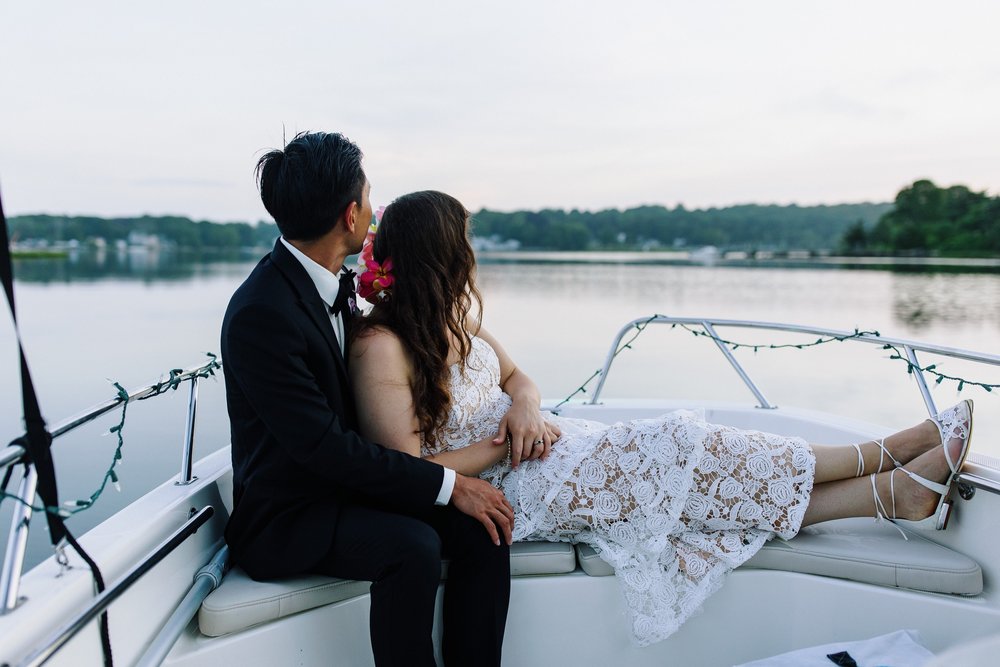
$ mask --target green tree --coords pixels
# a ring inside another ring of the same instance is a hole
[[[841,244],[841,253],[849,255],[857,255],[864,254],[867,248],[868,242],[868,234],[863,221],[859,220],[852,225],[846,231]]]
[[[924,254],[938,253],[967,256],[1000,255],[1000,206],[997,198],[990,198],[985,192],[975,192],[962,185],[940,188],[928,180],[918,180],[900,191],[895,200],[893,209],[883,215],[869,234],[865,248],[869,252],[888,254]],[[844,247],[854,247],[857,237],[848,238],[846,234],[842,241]]]

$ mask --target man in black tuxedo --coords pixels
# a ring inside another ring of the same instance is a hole
[[[503,494],[487,483],[365,440],[357,432],[356,410],[346,370],[345,331],[354,313],[353,283],[341,271],[345,257],[360,250],[373,214],[360,149],[340,134],[301,133],[283,149],[262,156],[256,168],[262,200],[283,235],[232,296],[222,327],[222,348],[231,431],[234,480],[234,508],[225,533],[235,562],[256,580],[311,572],[372,582],[370,627],[374,655],[378,665],[434,665],[431,627],[443,553],[451,559],[445,597],[443,655],[449,665],[499,665],[509,594],[509,550],[513,513]]]

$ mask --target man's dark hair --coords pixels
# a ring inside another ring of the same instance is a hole
[[[360,205],[366,177],[361,165],[363,155],[358,146],[339,133],[319,133],[303,132],[298,134],[281,150],[273,150],[261,157],[256,166],[256,176],[263,204],[277,224],[279,230],[286,239],[308,241],[321,237],[334,227],[337,220],[352,200]]]

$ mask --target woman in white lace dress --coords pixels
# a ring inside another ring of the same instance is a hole
[[[360,278],[359,294],[375,304],[370,314],[355,324],[349,362],[363,432],[373,440],[451,468],[460,474],[488,478],[501,488],[514,509],[513,539],[588,543],[617,570],[636,640],[642,645],[668,637],[719,587],[728,572],[745,562],[771,537],[791,538],[805,525],[842,517],[882,515],[899,520],[919,520],[931,515],[966,454],[971,426],[971,403],[962,403],[930,420],[881,440],[846,447],[812,445],[795,438],[708,424],[693,412],[677,411],[656,418],[609,425],[540,412],[538,389],[472,315],[481,298],[474,284],[475,259],[467,238],[468,213],[457,200],[438,192],[419,192],[399,198],[387,208],[361,257],[366,269]]]

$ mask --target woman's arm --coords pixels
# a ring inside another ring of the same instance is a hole
[[[402,344],[394,334],[383,330],[374,330],[356,338],[350,349],[351,358],[349,366],[358,412],[360,431],[366,437],[387,447],[420,457],[419,422],[415,414],[410,384],[411,366]],[[492,437],[463,448],[423,458],[454,470],[461,475],[476,476],[507,456],[507,447],[496,443]]]
[[[512,398],[512,404],[500,425],[498,436],[494,443],[502,442],[509,434],[511,438],[512,466],[516,468],[521,460],[529,460],[537,458],[547,458],[551,445],[561,434],[558,428],[544,421],[539,410],[541,399],[539,390],[529,376],[519,369],[497,340],[481,327],[477,335],[491,345],[496,353],[500,364],[500,387]],[[543,446],[537,447],[533,446],[536,441],[541,441]]]

